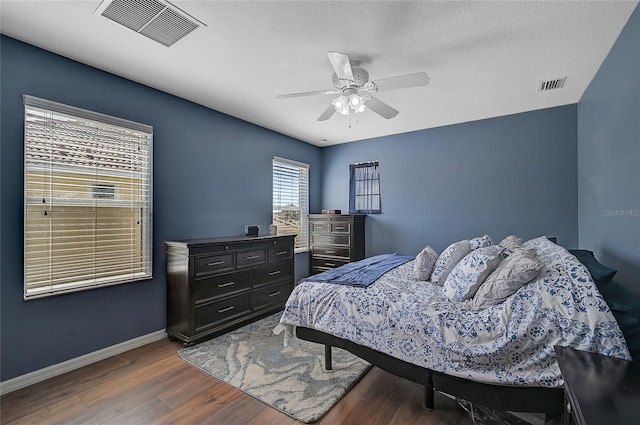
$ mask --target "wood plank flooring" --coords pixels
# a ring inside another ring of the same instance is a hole
[[[162,340],[5,395],[0,400],[0,423],[8,425],[27,424],[163,424],[243,424],[287,425],[299,422],[190,365],[176,354],[182,345],[168,340]],[[473,425],[469,415],[453,400],[436,393],[436,410],[428,411],[422,408],[424,390],[422,386],[373,368],[323,417],[314,424],[320,425],[349,424],[376,424]]]

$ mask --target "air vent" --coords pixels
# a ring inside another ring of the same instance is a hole
[[[153,0],[104,0],[94,13],[99,14],[104,17],[124,26],[168,47],[196,29],[203,24],[168,2]]]
[[[544,81],[540,81],[539,80],[537,92],[542,92],[561,88],[563,87],[566,79],[566,75],[565,77],[558,79]]]

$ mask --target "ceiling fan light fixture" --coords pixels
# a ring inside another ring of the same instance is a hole
[[[345,95],[340,95],[340,96],[334,99],[332,102],[337,111],[338,110],[340,109],[347,104],[348,100]]]
[[[339,97],[335,98],[332,102],[333,105],[336,111],[343,115],[347,115],[349,112],[349,104],[350,106],[349,99],[344,95],[340,95]]]
[[[337,112],[343,115],[349,115],[352,110],[355,113],[362,113],[365,109],[365,99],[356,93],[352,93],[344,96],[344,94],[339,96],[332,101],[332,104]]]

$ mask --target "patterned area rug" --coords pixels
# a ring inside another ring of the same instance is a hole
[[[363,360],[342,349],[333,348],[333,371],[324,370],[324,346],[294,338],[290,339],[287,347],[283,347],[283,335],[273,335],[272,331],[277,325],[282,313],[277,313],[214,339],[186,348],[179,350],[178,354],[188,362],[217,378],[300,421],[307,423],[315,421],[325,414],[372,366]]]

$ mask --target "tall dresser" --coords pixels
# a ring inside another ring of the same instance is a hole
[[[294,286],[294,234],[283,236],[229,237],[165,242],[167,253],[167,333],[170,339],[177,339],[189,345],[208,339],[282,309]]]
[[[361,214],[350,215],[332,214],[310,214],[309,219],[312,256],[312,273],[319,273],[355,261],[363,259],[365,255],[365,215]]]

